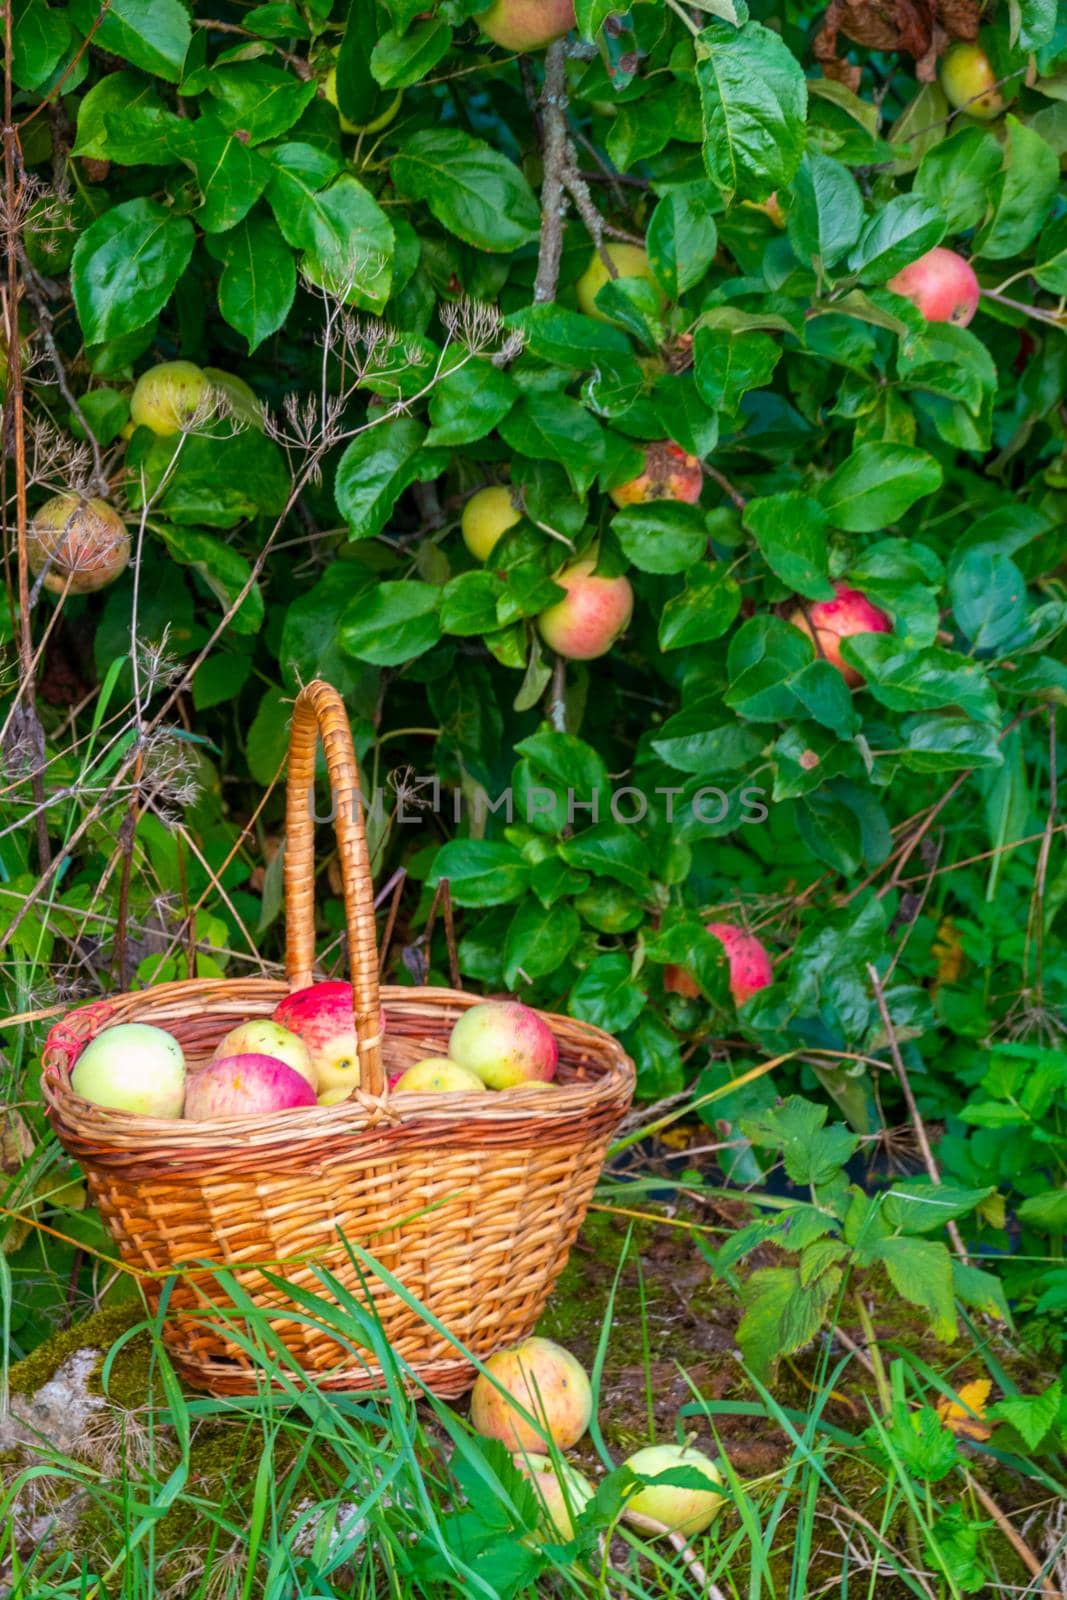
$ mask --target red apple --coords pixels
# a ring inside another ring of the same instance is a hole
[[[692,504],[699,501],[703,484],[703,473],[699,459],[671,441],[661,441],[646,446],[644,470],[636,477],[610,490],[611,497],[618,507],[658,500],[677,500]]]
[[[219,1118],[270,1113],[316,1104],[316,1094],[308,1081],[286,1063],[258,1053],[246,1053],[217,1060],[191,1074],[187,1081],[184,1116],[191,1120],[211,1120]]]
[[[865,595],[841,582],[834,584],[835,596],[833,600],[813,603],[805,610],[798,607],[789,617],[790,622],[807,633],[816,643],[818,652],[840,672],[846,683],[853,687],[863,682],[862,675],[842,659],[840,644],[842,639],[860,634],[890,632],[893,625],[889,616],[869,601]]]
[[[633,607],[633,591],[626,576],[608,578],[594,575],[595,561],[585,560],[568,567],[553,580],[567,591],[566,597],[548,608],[537,618],[537,626],[544,641],[562,657],[574,660],[594,659],[606,653],[629,624]]]
[[[44,573],[43,586],[52,592],[91,593],[114,581],[127,567],[132,549],[123,518],[101,498],[85,498],[74,492],[64,492],[48,500],[34,514],[28,528],[27,551],[30,568],[36,574]]]
[[[540,1452],[544,1449],[544,1434],[562,1450],[576,1443],[588,1427],[592,1412],[592,1392],[588,1377],[579,1362],[561,1346],[546,1338],[533,1336],[512,1348],[494,1353],[484,1364],[490,1377],[480,1374],[472,1390],[470,1415],[473,1426],[484,1437],[500,1439],[511,1452]],[[516,1411],[513,1402],[539,1420],[543,1431],[539,1432]]]
[[[706,931],[718,939],[728,958],[730,991],[736,1006],[740,1007],[755,993],[773,981],[770,958],[765,948],[757,938],[731,923],[712,922],[706,925]],[[685,968],[669,964],[664,970],[664,986],[667,991],[688,998],[698,998],[700,988]]]
[[[484,33],[506,49],[518,52],[540,49],[569,32],[576,24],[573,0],[495,0],[490,7],[477,15],[476,20]]]
[[[887,288],[912,301],[928,322],[950,322],[965,328],[971,321],[979,304],[980,289],[976,274],[968,261],[954,251],[939,246],[932,249],[904,268],[888,281]]]
[[[558,1059],[558,1048],[554,1034],[537,1012],[516,1001],[490,1001],[470,1007],[455,1023],[449,1040],[448,1053],[450,1058],[474,1074],[490,1089],[504,1089],[533,1081],[548,1081],[555,1077]]]
[[[322,981],[291,993],[274,1009],[273,1020],[303,1039],[308,1049],[320,1092],[335,1087],[356,1087],[359,1079],[358,1051],[354,1022],[352,989],[346,981]]]

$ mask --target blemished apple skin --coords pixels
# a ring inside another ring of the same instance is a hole
[[[213,1120],[217,1118],[267,1114],[316,1104],[316,1093],[307,1079],[284,1062],[260,1053],[250,1052],[217,1059],[189,1075],[186,1090],[185,1117],[190,1120]]]
[[[740,1007],[755,993],[773,982],[773,973],[768,952],[759,940],[733,924],[713,922],[706,925],[706,931],[718,939],[723,946],[728,959],[730,992],[736,1006]],[[668,965],[664,971],[664,986],[667,991],[688,998],[697,998],[700,993],[699,986],[685,969],[676,965]]]
[[[661,306],[666,304],[666,298],[652,270],[647,253],[643,247],[622,242],[611,241],[605,247],[606,252],[616,269],[616,275],[623,278],[643,278],[651,284]],[[576,295],[580,309],[587,315],[599,320],[611,321],[610,316],[596,305],[596,297],[600,290],[612,277],[599,251],[594,251],[586,268],[576,285]]]
[[[147,1024],[128,1023],[105,1029],[89,1042],[81,1052],[71,1072],[71,1087],[74,1093],[96,1105],[140,1116],[174,1120],[182,1115],[186,1086],[185,1057],[179,1041],[166,1031]]]
[[[34,513],[27,530],[27,555],[31,571],[36,575],[44,574],[41,585],[51,593],[91,594],[116,580],[128,566],[132,546],[124,522],[114,508],[101,498],[85,498],[72,491],[53,496]]]
[[[576,24],[573,0],[496,0],[487,10],[476,15],[475,20],[485,34],[495,42],[507,49],[519,52],[541,49],[569,32]]]
[[[533,1080],[548,1081],[555,1077],[558,1060],[558,1046],[550,1028],[534,1010],[514,1001],[487,1001],[469,1008],[455,1023],[449,1040],[448,1053],[450,1058],[474,1074],[490,1089],[507,1089]]]
[[[595,562],[586,560],[568,567],[552,580],[568,591],[566,597],[546,609],[537,619],[537,627],[545,643],[566,660],[593,660],[607,653],[629,624],[633,609],[633,590],[625,575],[610,578],[594,575]]]
[[[843,660],[841,653],[841,640],[861,634],[889,632],[892,628],[891,618],[860,592],[839,581],[835,586],[835,599],[809,604],[806,614],[799,606],[788,619],[815,640],[818,653],[836,668],[850,687],[858,687],[863,681],[862,674]]]
[[[159,364],[149,369],[138,378],[130,402],[131,420],[137,425],[147,427],[159,436],[169,436],[188,426],[211,394],[211,382],[202,370],[190,361],[178,360]]]
[[[461,518],[461,531],[464,542],[471,555],[480,562],[487,561],[494,548],[507,530],[521,520],[522,514],[513,503],[510,490],[502,486],[492,485],[479,490],[465,504]]]
[[[283,1062],[304,1077],[314,1090],[318,1088],[317,1078],[306,1042],[290,1030],[269,1018],[258,1018],[244,1022],[228,1032],[215,1048],[212,1060],[244,1054],[261,1054]]]
[[[707,1528],[716,1517],[725,1497],[713,1489],[701,1489],[664,1484],[658,1486],[646,1485],[627,1497],[624,1514],[647,1518],[676,1533],[691,1537]],[[626,1460],[625,1465],[638,1476],[656,1477],[671,1470],[684,1467],[696,1470],[710,1483],[721,1484],[721,1475],[715,1463],[703,1452],[692,1447],[670,1443],[643,1447]]]
[[[274,1009],[273,1020],[302,1038],[308,1049],[320,1093],[335,1087],[355,1088],[360,1077],[351,988],[347,982],[329,980],[311,985],[290,994]]]
[[[997,79],[992,63],[981,44],[957,40],[945,54],[940,65],[940,82],[946,98],[954,109],[963,111],[965,115],[980,121],[992,121],[1005,109],[1005,100],[996,85]]]
[[[612,489],[609,494],[618,507],[661,500],[674,500],[692,504],[700,500],[703,484],[703,471],[699,459],[671,441],[662,441],[646,445],[644,470],[634,478]]]
[[[975,315],[980,300],[980,286],[972,265],[956,252],[938,245],[904,268],[888,281],[887,288],[911,301],[928,322],[945,322],[966,328]]]
[[[480,1374],[472,1390],[470,1415],[473,1426],[484,1437],[500,1439],[511,1452],[543,1452],[545,1438],[511,1405],[512,1400],[540,1422],[542,1430],[561,1451],[570,1448],[586,1432],[592,1413],[592,1392],[588,1377],[578,1360],[554,1341],[534,1335],[514,1347],[497,1352],[484,1363],[488,1372],[506,1392],[502,1394],[490,1378]]]

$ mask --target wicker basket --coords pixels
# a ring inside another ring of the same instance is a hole
[[[317,681],[302,691],[295,704],[290,745],[285,866],[288,984],[262,979],[191,980],[109,998],[71,1012],[49,1035],[43,1057],[43,1090],[58,1139],[85,1169],[91,1192],[127,1263],[150,1274],[143,1281],[153,1308],[170,1281],[164,1336],[179,1373],[218,1396],[252,1392],[265,1381],[261,1368],[232,1337],[233,1304],[221,1291],[213,1264],[225,1266],[268,1321],[291,1357],[291,1378],[346,1392],[377,1387],[380,1373],[369,1352],[335,1337],[336,1330],[302,1314],[300,1292],[325,1295],[317,1267],[327,1269],[359,1303],[370,1295],[390,1344],[423,1384],[443,1397],[461,1394],[474,1379],[471,1363],[379,1276],[356,1265],[345,1241],[361,1246],[473,1354],[481,1358],[530,1332],[564,1264],[589,1202],[610,1134],[631,1101],[633,1065],[609,1035],[563,1016],[548,1017],[560,1047],[559,1075],[551,1087],[502,1092],[387,1095],[386,1075],[422,1056],[443,1053],[453,1022],[476,998],[452,990],[379,987],[372,888],[354,754],[344,705],[332,687]],[[238,1021],[270,1014],[286,993],[314,982],[314,828],[310,798],[320,733],[336,807],[361,1083],[341,1105],[203,1122],[142,1118],[94,1106],[71,1092],[69,1072],[84,1044],[103,1028],[134,1020],[159,1025],[177,1036],[194,1071]],[[279,1276],[295,1290],[292,1297],[278,1289]]]

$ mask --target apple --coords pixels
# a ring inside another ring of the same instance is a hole
[[[541,49],[571,31],[576,22],[573,0],[495,0],[488,9],[478,14],[476,19],[483,32],[495,42],[507,49],[518,52]]]
[[[847,685],[855,687],[862,683],[862,675],[842,659],[840,644],[842,639],[865,633],[891,632],[892,622],[888,615],[870,602],[865,595],[842,582],[836,582],[834,599],[810,604],[806,611],[799,607],[789,616],[789,621],[812,637],[820,654],[838,669]]]
[[[605,244],[605,251],[615,267],[617,276],[624,278],[643,278],[651,284],[661,307],[666,304],[666,296],[654,275],[645,248],[623,242],[612,241]],[[585,271],[577,281],[576,292],[579,307],[586,314],[599,320],[609,321],[614,320],[596,306],[596,295],[612,276],[598,249],[593,254]]]
[[[958,41],[952,44],[942,59],[940,69],[941,86],[950,105],[957,110],[964,110],[968,116],[980,121],[992,121],[1004,110],[1005,102],[998,88],[995,70],[985,50],[977,43]]]
[[[699,501],[703,485],[703,473],[699,459],[671,441],[661,441],[645,446],[645,467],[638,476],[610,490],[610,496],[618,507],[660,500],[677,500],[692,504]]]
[[[569,1448],[586,1432],[592,1413],[592,1393],[589,1380],[580,1363],[563,1347],[546,1338],[533,1335],[512,1348],[497,1352],[485,1362],[486,1374],[479,1374],[472,1391],[470,1415],[474,1429],[484,1437],[500,1439],[511,1452],[542,1452],[546,1435],[560,1450]],[[543,1431],[539,1432],[514,1409],[517,1404],[539,1420]]]
[[[128,1023],[105,1029],[87,1044],[79,1055],[71,1073],[71,1087],[76,1094],[97,1105],[142,1116],[171,1120],[181,1117],[186,1089],[186,1071],[183,1051],[178,1041],[166,1031],[148,1024]]]
[[[555,1077],[558,1059],[558,1047],[552,1031],[535,1010],[513,1001],[489,1001],[470,1007],[455,1023],[448,1043],[448,1056],[478,1077],[490,1089],[503,1089],[534,1080],[547,1081]]]
[[[972,321],[978,306],[980,293],[979,281],[969,262],[952,250],[939,246],[933,248],[904,268],[888,281],[887,288],[913,302],[927,322],[949,322],[964,328]]]
[[[755,993],[772,983],[773,976],[769,954],[757,938],[731,923],[710,922],[705,930],[720,941],[728,958],[730,991],[736,1006],[740,1007]],[[667,991],[689,998],[699,997],[700,989],[688,972],[676,965],[668,965],[664,971],[664,986]]]
[[[478,561],[485,562],[505,531],[521,520],[522,512],[515,507],[510,489],[499,486],[490,486],[477,491],[465,504],[461,520],[462,537],[469,551]]]
[[[229,1031],[219,1043],[213,1054],[212,1060],[247,1054],[260,1054],[282,1061],[303,1077],[315,1089],[319,1086],[307,1045],[300,1037],[271,1019],[260,1018],[248,1021]]]
[[[594,575],[595,561],[587,558],[563,570],[552,580],[567,591],[565,598],[548,607],[537,619],[537,627],[545,643],[566,659],[579,660],[595,659],[605,654],[629,625],[633,608],[633,590],[626,576],[608,578]]]
[[[652,1520],[668,1530],[690,1537],[705,1530],[715,1518],[725,1497],[714,1490],[662,1484],[645,1486],[627,1497],[624,1514]],[[632,1454],[624,1464],[639,1478],[652,1478],[683,1468],[696,1471],[708,1484],[721,1485],[722,1477],[714,1461],[704,1453],[688,1445],[666,1444],[645,1447]]]
[[[392,99],[381,113],[366,124],[355,124],[339,110],[336,81],[336,66],[331,66],[322,84],[322,95],[338,112],[340,124],[343,131],[349,133],[371,133],[379,131],[391,123],[399,110],[403,97],[403,89],[398,90]]]
[[[574,1520],[593,1498],[593,1487],[586,1477],[564,1461],[554,1462],[549,1456],[538,1454],[517,1454],[512,1457],[515,1467],[531,1482],[542,1509],[542,1521],[548,1531],[561,1541],[566,1542],[574,1538]]]
[[[484,1092],[486,1086],[477,1074],[453,1060],[445,1058],[427,1058],[406,1069],[392,1086],[397,1093],[456,1092]]]
[[[51,592],[92,593],[108,585],[120,576],[129,563],[131,547],[125,524],[114,508],[101,498],[85,498],[75,492],[64,492],[48,500],[34,513],[27,531],[27,551],[30,568],[35,575],[43,573],[42,585]]]
[[[248,1052],[218,1059],[190,1075],[186,1089],[185,1118],[192,1120],[210,1120],[236,1116],[259,1115],[316,1104],[316,1094],[308,1080],[284,1062],[260,1053]]]
[[[347,982],[331,980],[317,983],[290,994],[274,1009],[273,1020],[302,1038],[308,1048],[320,1091],[335,1087],[346,1087],[350,1091],[359,1084],[359,1069],[351,987]]]
[[[350,1097],[351,1089],[346,1086],[337,1086],[317,1094],[317,1105],[322,1106],[332,1106],[342,1103]]]
[[[135,425],[147,427],[159,436],[171,435],[189,426],[209,400],[212,392],[212,382],[199,367],[189,361],[177,360],[159,364],[149,369],[138,378],[130,402],[131,419]]]

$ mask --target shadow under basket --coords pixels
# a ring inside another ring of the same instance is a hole
[[[445,1054],[453,1022],[478,998],[447,989],[379,987],[372,890],[354,753],[342,701],[320,681],[302,690],[294,709],[290,751],[285,872],[288,983],[261,979],[190,980],[108,998],[70,1012],[49,1034],[43,1057],[43,1091],[56,1137],[84,1169],[93,1196],[124,1260],[138,1273],[153,1311],[168,1287],[163,1333],[172,1361],[185,1380],[218,1396],[252,1393],[264,1385],[271,1362],[286,1364],[288,1379],[342,1392],[381,1388],[381,1373],[350,1308],[371,1301],[386,1340],[420,1383],[444,1398],[464,1393],[476,1374],[456,1343],[480,1359],[530,1333],[565,1262],[587,1209],[612,1132],[631,1103],[633,1064],[610,1035],[565,1017],[545,1015],[560,1048],[559,1069],[552,1085],[495,1092],[388,1094],[387,1077],[422,1057]],[[312,781],[320,731],[333,793],[344,885],[358,1062],[351,1097],[337,1105],[197,1122],[139,1117],[90,1104],[71,1091],[70,1072],[83,1046],[102,1029],[133,1021],[164,1027],[181,1042],[190,1071],[207,1062],[219,1040],[242,1020],[269,1016],[286,994],[314,982]],[[218,1281],[224,1267],[274,1333],[266,1359],[252,1356],[243,1340],[264,1344]],[[365,1261],[364,1251],[449,1333],[441,1333]],[[319,1319],[310,1296],[339,1308]]]

